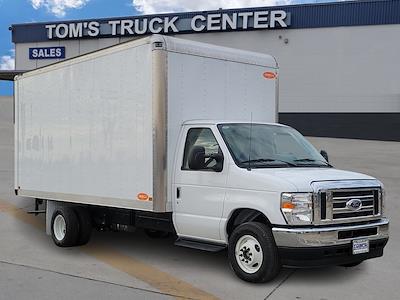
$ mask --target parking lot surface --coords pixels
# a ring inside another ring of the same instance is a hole
[[[354,268],[333,267],[316,269],[284,269],[274,281],[263,284],[251,284],[239,280],[229,268],[226,251],[211,253],[176,247],[172,238],[160,239],[151,239],[140,230],[130,233],[96,232],[87,246],[72,248],[57,248],[45,233],[44,215],[36,216],[25,213],[34,207],[33,200],[14,196],[13,179],[13,134],[11,102],[3,101],[0,106],[0,299],[167,299],[171,298],[184,299],[314,299],[318,300],[349,299],[399,299],[400,241],[400,220],[397,216],[400,212],[398,197],[400,193],[400,143],[392,142],[370,141],[323,138],[308,138],[317,148],[327,150],[331,162],[335,167],[365,173],[376,177],[383,182],[386,188],[386,205],[385,210],[391,221],[390,238],[383,257],[367,261]]]

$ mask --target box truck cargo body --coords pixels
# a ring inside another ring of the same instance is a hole
[[[389,220],[384,217],[384,186],[372,176],[335,169],[329,164],[327,152],[319,152],[295,129],[277,123],[278,101],[278,67],[274,58],[266,55],[156,35],[115,46],[31,71],[17,77],[15,83],[15,188],[17,195],[36,198],[36,204],[46,202],[46,230],[57,245],[63,247],[83,245],[88,242],[93,227],[100,229],[127,230],[142,228],[152,237],[176,234],[176,245],[211,251],[218,251],[227,248],[231,268],[241,279],[252,282],[264,282],[276,277],[282,265],[291,266],[356,265],[367,259],[382,256],[388,237]]]
[[[182,123],[187,120],[203,119],[275,122],[277,113],[276,98],[276,81],[263,77],[264,72],[277,73],[277,64],[271,56],[252,53],[159,36],[155,36],[123,44],[27,73],[16,80],[16,159],[15,186],[19,195],[73,202],[162,212],[171,211],[171,184],[173,159],[176,149],[178,136]]]

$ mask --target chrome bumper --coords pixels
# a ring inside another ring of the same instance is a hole
[[[339,225],[331,227],[305,227],[297,228],[293,227],[291,228],[273,227],[272,230],[277,247],[317,247],[347,244],[352,240],[359,238],[366,238],[370,240],[388,239],[389,235],[389,219],[383,218],[369,223],[358,225]],[[373,229],[377,229],[376,234],[370,235],[364,235],[360,231],[361,235],[357,235],[357,237],[345,238],[339,238],[339,232],[348,232],[366,229]]]

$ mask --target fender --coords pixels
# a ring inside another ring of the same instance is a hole
[[[267,217],[261,212],[257,210],[245,208],[243,209],[238,209],[234,211],[229,219],[226,230],[228,235],[229,236],[236,227],[243,223],[255,221],[255,220],[259,221],[263,223],[270,224],[270,223]]]

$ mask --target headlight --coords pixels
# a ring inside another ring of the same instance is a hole
[[[298,225],[311,224],[313,217],[313,193],[281,193],[281,210],[287,221],[289,225]]]

